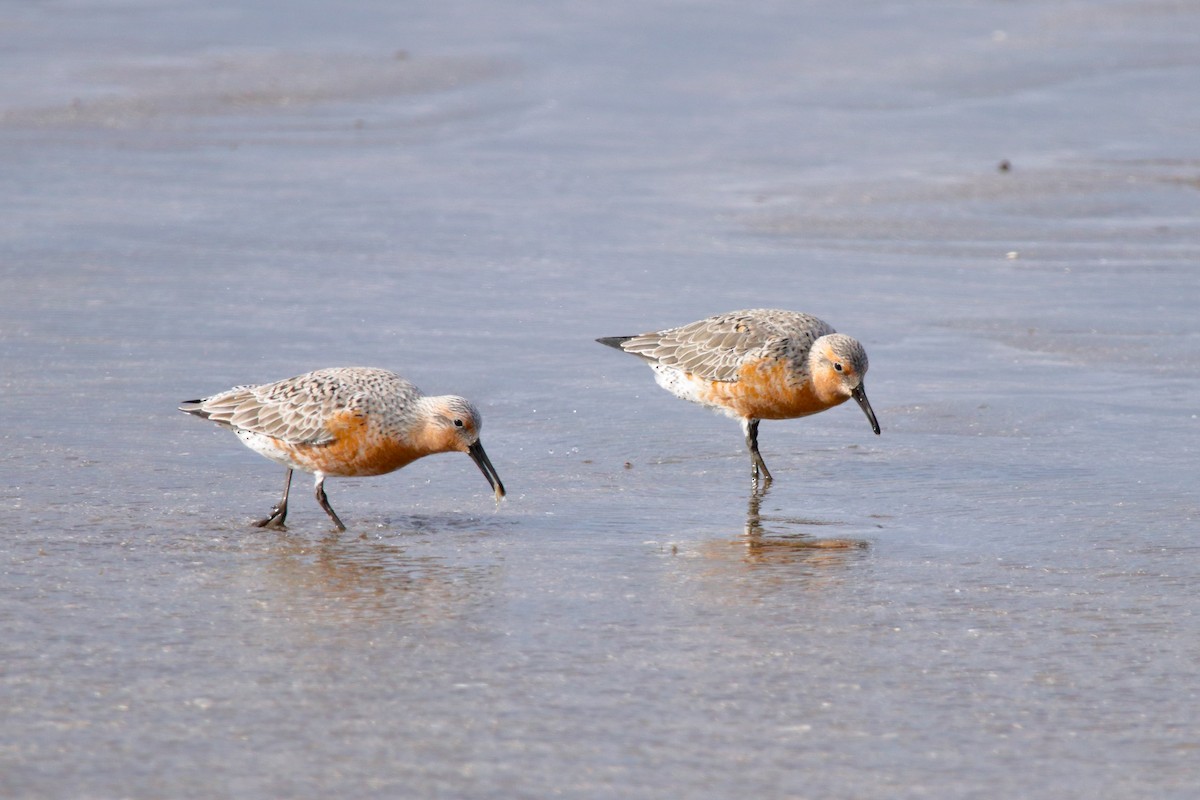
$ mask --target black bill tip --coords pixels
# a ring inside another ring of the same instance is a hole
[[[852,395],[856,401],[863,410],[875,434],[878,435],[882,432],[879,424],[863,388],[861,384],[852,391]]]
[[[507,494],[499,476],[479,441],[475,441],[468,449],[468,454],[480,469],[492,488],[497,502]]]

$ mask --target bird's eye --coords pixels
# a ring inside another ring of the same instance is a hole
[[[839,372],[843,372],[843,364],[839,362],[835,362],[833,365],[834,369]]]
[[[464,423],[463,420],[459,419],[454,419],[454,425],[457,427],[464,427]]]

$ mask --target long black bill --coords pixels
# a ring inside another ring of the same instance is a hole
[[[863,388],[861,384],[852,391],[853,397],[863,410],[869,421],[875,434],[880,435],[881,429]]]
[[[497,501],[504,497],[506,493],[503,485],[495,469],[478,440],[468,448],[468,453],[484,475],[492,488]]]

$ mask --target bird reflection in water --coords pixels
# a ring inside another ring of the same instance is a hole
[[[402,545],[374,538],[329,536],[320,540],[275,533],[266,575],[280,590],[271,597],[282,604],[281,611],[291,618],[303,616],[311,621],[368,622],[397,619],[424,624],[441,624],[461,618],[494,592],[497,566],[470,556],[461,556],[462,548],[454,548],[455,559],[470,558],[469,564],[437,554],[422,554],[424,538]]]
[[[671,561],[674,567],[668,574],[676,580],[680,596],[701,605],[732,606],[750,605],[756,608],[791,609],[800,595],[825,594],[856,580],[856,567],[867,561],[869,544],[865,540],[848,537],[827,537],[814,530],[840,524],[835,522],[764,515],[762,508],[768,492],[760,489],[749,496],[744,529],[740,535],[714,538],[674,547],[671,552],[679,557]]]
[[[791,563],[802,562],[813,565],[827,564],[832,565],[842,564],[869,546],[865,539],[818,537],[808,533],[779,534],[770,532],[764,525],[764,519],[768,523],[781,523],[801,529],[834,525],[839,523],[810,519],[788,518],[764,518],[761,507],[770,490],[770,485],[756,486],[750,494],[743,536],[733,543],[744,548],[744,558],[749,563]]]

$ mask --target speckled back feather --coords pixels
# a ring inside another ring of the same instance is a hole
[[[719,314],[676,328],[604,342],[666,367],[678,369],[707,380],[736,381],[741,366],[748,361],[788,359],[799,370],[806,371],[806,358],[813,343],[822,336],[834,333],[832,326],[811,315],[784,310],[768,309],[750,309]]]
[[[388,370],[352,367],[323,369],[274,383],[236,387],[208,398],[183,404],[181,409],[237,431],[247,431],[272,437],[290,444],[322,445],[335,440],[324,424],[336,413],[377,416],[385,427],[402,422],[398,418],[423,394],[413,384]]]

